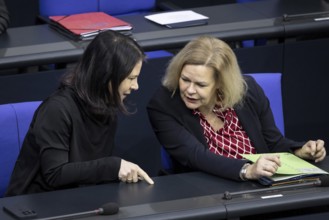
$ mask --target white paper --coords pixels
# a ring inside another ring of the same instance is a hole
[[[209,19],[209,18],[205,16],[195,12],[191,10],[184,10],[186,11],[169,12],[161,13],[145,16],[145,18],[162,25],[172,24],[184,22],[202,20]]]

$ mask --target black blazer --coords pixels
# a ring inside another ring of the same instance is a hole
[[[243,165],[247,161],[216,155],[209,151],[198,116],[192,114],[192,110],[188,109],[181,99],[178,91],[173,95],[169,90],[162,86],[154,95],[147,107],[149,118],[155,133],[159,141],[163,145],[174,160],[173,162],[185,171],[192,170],[199,170],[226,178],[239,180],[239,172]],[[248,87],[247,93],[242,103],[234,108],[241,123],[257,152],[258,153],[281,152],[285,152],[289,151],[293,148],[301,147],[305,142],[296,142],[283,137],[275,124],[272,112],[270,108],[269,102],[262,89],[251,76],[245,76]]]

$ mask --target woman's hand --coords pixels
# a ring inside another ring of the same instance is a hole
[[[294,154],[299,157],[305,159],[309,160],[313,160],[316,162],[322,161],[325,157],[326,155],[326,151],[324,146],[324,142],[323,140],[319,140],[315,141],[310,140],[304,145],[300,148],[294,151]]]
[[[280,159],[279,155],[261,155],[256,162],[247,167],[246,173],[245,177],[247,178],[245,179],[258,179],[263,176],[269,177],[275,174],[277,170],[281,165]]]
[[[132,182],[135,183],[139,181],[140,180],[144,180],[148,183],[150,184],[154,184],[153,180],[148,176],[146,172],[142,170],[139,166],[135,164],[122,159],[121,158],[121,163],[119,173],[118,175],[120,180],[123,182],[132,183]]]

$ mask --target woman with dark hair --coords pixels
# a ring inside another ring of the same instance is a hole
[[[58,90],[44,101],[35,113],[25,139],[13,172],[6,196],[48,191],[119,180],[126,182],[137,182],[142,178],[150,184],[154,184],[151,179],[138,165],[111,155],[114,148],[114,139],[117,123],[117,111],[128,113],[123,102],[126,96],[138,89],[138,78],[145,56],[142,50],[134,40],[117,32],[107,31],[101,33],[89,44],[81,58],[73,70],[65,75]]]

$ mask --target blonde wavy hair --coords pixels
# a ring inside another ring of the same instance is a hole
[[[214,71],[216,83],[218,99],[222,108],[225,109],[241,103],[247,89],[247,85],[241,73],[236,56],[228,44],[221,40],[211,36],[201,36],[191,41],[176,55],[170,61],[165,74],[162,80],[162,84],[174,94],[178,87],[182,69],[186,65],[203,65],[212,68]]]

